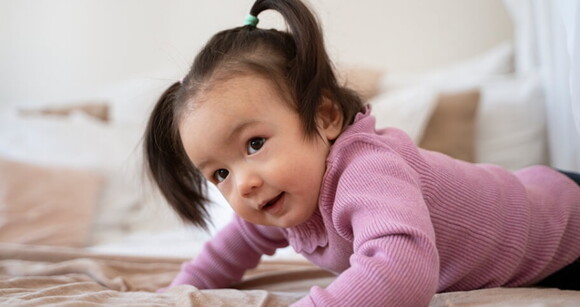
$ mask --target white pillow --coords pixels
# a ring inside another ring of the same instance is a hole
[[[421,85],[390,91],[384,92],[372,98],[369,102],[372,107],[372,112],[376,118],[376,128],[396,127],[406,132],[413,140],[415,144],[419,144],[425,128],[433,111],[436,104],[437,96],[437,92],[429,86]]]
[[[476,162],[496,164],[512,170],[535,164],[547,164],[547,142],[544,109],[543,91],[538,72],[531,72],[525,75],[517,75],[513,73],[513,48],[511,43],[504,43],[476,58],[423,74],[407,76],[387,73],[381,81],[382,97],[395,96],[408,97],[399,101],[400,107],[390,106],[388,112],[376,112],[377,116],[389,116],[380,125],[387,125],[389,121],[394,126],[399,126],[410,133],[414,140],[420,139],[427,120],[426,116],[428,110],[422,110],[419,106],[423,104],[425,92],[432,91],[442,93],[456,92],[479,88],[481,95],[481,100],[477,111],[475,144]]]
[[[498,77],[483,84],[481,88],[481,100],[476,121],[476,158],[477,162],[497,164],[509,169],[514,170],[536,164],[547,164],[547,148],[546,125],[542,87],[539,73],[532,72],[521,76]]]
[[[430,86],[444,92],[456,92],[474,89],[479,87],[480,85],[491,77],[510,74],[514,72],[514,52],[512,42],[504,42],[486,52],[467,60],[433,70],[421,73],[386,73],[380,82],[381,91],[389,91],[419,84]]]

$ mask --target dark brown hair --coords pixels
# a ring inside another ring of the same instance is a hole
[[[186,154],[179,135],[179,121],[185,107],[199,93],[210,88],[212,84],[221,80],[238,76],[242,73],[254,73],[263,75],[277,82],[291,99],[294,107],[301,120],[306,136],[311,137],[317,134],[316,114],[323,97],[330,99],[342,112],[344,125],[351,123],[356,113],[362,109],[362,101],[354,92],[338,84],[331,62],[326,52],[320,28],[314,16],[304,4],[297,0],[257,0],[251,9],[250,14],[257,17],[264,10],[274,10],[281,14],[289,28],[289,32],[272,29],[262,29],[249,25],[222,31],[213,36],[196,57],[189,72],[182,82],[173,83],[162,95],[152,111],[145,133],[144,145],[146,168],[168,202],[181,218],[203,228],[207,228],[208,214],[207,209],[206,182],[202,175],[192,164]]]

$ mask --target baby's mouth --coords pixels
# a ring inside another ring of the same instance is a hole
[[[272,199],[264,204],[259,208],[262,210],[266,210],[269,208],[270,208],[275,205],[278,200],[282,197],[284,193],[282,192]]]

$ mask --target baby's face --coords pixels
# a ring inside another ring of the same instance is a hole
[[[249,222],[262,225],[285,227],[291,227],[306,221],[317,208],[320,188],[326,167],[326,158],[331,147],[323,129],[319,129],[323,137],[306,138],[298,114],[283,99],[272,81],[253,75],[238,77],[221,82],[202,94],[195,98],[193,110],[186,113],[180,124],[180,135],[188,157],[209,181],[215,184],[238,215]]]

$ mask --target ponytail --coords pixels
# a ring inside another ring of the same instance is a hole
[[[207,201],[205,194],[207,189],[205,180],[196,168],[190,163],[182,145],[177,125],[175,107],[176,98],[182,88],[181,83],[176,82],[164,92],[156,104],[146,127],[144,142],[145,163],[151,177],[158,186],[164,197],[182,219],[207,230],[206,220],[208,215],[205,205]]]

